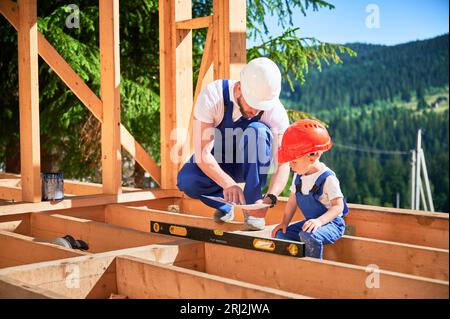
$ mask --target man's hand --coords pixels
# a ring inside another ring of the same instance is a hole
[[[287,225],[283,223],[282,223],[278,225],[273,229],[273,230],[271,234],[272,238],[275,238],[276,237],[276,233],[280,230],[282,230],[283,234],[285,234],[286,233]]]
[[[231,186],[224,189],[224,200],[231,202],[235,204],[241,205],[245,204],[245,198],[242,189],[236,184]]]
[[[302,228],[303,231],[305,232],[312,233],[310,232],[314,233],[324,224],[318,219],[308,219],[304,224]]]

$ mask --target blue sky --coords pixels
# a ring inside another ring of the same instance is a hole
[[[294,27],[300,27],[298,35],[302,37],[314,37],[325,42],[340,43],[358,42],[391,45],[422,39],[427,39],[449,32],[449,0],[327,0],[337,8],[331,10],[323,8],[318,11],[308,10],[306,18],[297,8],[293,17]],[[282,33],[281,27],[277,26],[277,19],[267,15],[266,22],[273,37]],[[379,28],[376,24],[377,21],[369,18],[377,18],[375,9],[379,11]],[[251,47],[258,42],[249,39],[247,46]],[[369,4],[375,4],[376,8],[366,12]],[[367,27],[366,20],[372,28]]]

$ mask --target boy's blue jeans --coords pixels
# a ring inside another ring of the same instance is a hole
[[[294,241],[301,241],[305,243],[305,253],[306,257],[323,258],[323,244],[331,244],[343,236],[345,231],[345,223],[342,217],[337,217],[332,221],[325,225],[320,227],[315,233],[310,233],[302,231],[302,228],[306,220],[295,223],[287,227],[286,232],[284,235],[280,229],[276,234],[276,238]]]

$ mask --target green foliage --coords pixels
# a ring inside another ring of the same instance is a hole
[[[158,162],[160,155],[159,87],[159,48],[158,1],[153,0],[139,1],[122,1],[120,5],[121,85],[121,121]],[[100,178],[100,124],[46,63],[40,60],[39,66],[41,153],[43,166],[49,170],[62,170],[68,178],[85,179],[98,182]],[[100,97],[98,0],[80,0],[76,3],[80,14],[80,28],[67,28],[65,22],[72,11],[63,0],[40,1],[38,8],[38,28],[86,84]],[[0,121],[0,161],[8,171],[18,172],[20,168],[16,158],[19,152],[19,131],[17,57],[17,33],[4,18],[0,22],[0,44],[2,48],[0,63],[0,90],[5,93],[1,103]],[[284,72],[295,79],[303,79],[303,69],[309,67],[308,63],[320,68],[320,60],[339,62],[339,57],[331,47],[314,39],[296,39],[295,30],[286,34],[286,39],[272,39],[267,44],[267,50],[262,46],[250,52],[251,56],[265,55],[275,58],[281,57],[276,51],[287,50],[279,63]],[[247,24],[249,36],[262,37],[269,33],[263,19],[266,13],[278,16],[280,25],[292,25],[291,16],[298,10],[305,15],[307,9],[334,8],[329,3],[320,0],[268,1],[249,1],[247,2],[248,14]],[[195,72],[199,66],[206,34],[204,30],[194,32],[193,54]],[[193,2],[193,18],[212,14],[212,0],[198,0]],[[296,61],[294,70],[285,56],[290,55]],[[297,44],[303,45],[298,51],[293,47]],[[259,31],[261,22],[265,31]]]
[[[356,58],[342,57],[344,64],[332,65],[323,67],[322,72],[310,71],[306,78],[306,83],[302,86],[296,83],[294,93],[290,89],[290,84],[288,80],[284,81],[282,93],[283,98],[290,101],[291,107],[312,113],[321,110],[331,110],[344,106],[359,107],[381,100],[387,100],[392,101],[401,96],[406,101],[412,91],[422,95],[426,89],[448,85],[448,56],[449,44],[448,35],[443,35],[429,40],[417,41],[394,46],[386,46],[362,44],[350,44],[346,46],[359,53]]]
[[[429,106],[426,101],[424,97],[420,98],[418,103],[417,106],[417,110],[423,110],[429,108]]]
[[[338,174],[343,191],[349,202],[388,206],[395,206],[395,200],[397,191],[400,195],[400,206],[404,208],[410,208],[410,150],[415,148],[417,129],[422,128],[423,132],[423,144],[434,201],[436,210],[448,212],[449,208],[448,188],[449,134],[449,114],[448,109],[442,113],[433,112],[413,113],[405,108],[399,108],[392,104],[384,108],[373,109],[370,113],[354,113],[350,107],[345,107],[321,117],[329,124],[328,128],[333,140],[334,147],[322,156],[322,160]],[[381,151],[395,151],[391,153]]]
[[[356,56],[355,52],[345,46],[325,43],[313,38],[300,38],[295,34],[299,28],[285,30],[283,34],[277,37],[269,36],[269,40],[258,46],[253,47],[248,50],[247,56],[249,60],[262,56],[268,57],[275,61],[281,66],[283,73],[283,78],[287,80],[292,91],[294,89],[294,85],[293,81],[299,80],[300,85],[305,82],[305,75],[311,67],[315,67],[320,71],[322,67],[321,59],[329,65],[331,61],[335,63],[343,63],[339,55],[345,53],[351,56]]]

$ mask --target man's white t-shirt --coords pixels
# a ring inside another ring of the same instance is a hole
[[[331,175],[326,178],[323,187],[323,194],[319,197],[319,201],[328,209],[332,206],[330,201],[336,198],[342,198],[344,197],[341,190],[339,181],[335,175]],[[330,170],[324,163],[320,163],[321,168],[318,172],[308,175],[302,175],[302,185],[301,190],[302,194],[307,195],[313,187],[318,177],[327,170]],[[294,175],[290,189],[291,192],[295,193],[296,191],[295,181],[298,174],[294,174]],[[342,212],[341,214],[338,216],[342,216]]]
[[[224,115],[224,102],[222,90],[222,80],[216,80],[205,87],[199,95],[194,108],[194,117],[201,122],[210,123],[214,123],[215,128],[219,125],[223,119]],[[268,126],[274,135],[278,135],[283,134],[289,125],[289,119],[285,108],[280,105],[264,112],[260,120],[260,121]],[[229,92],[230,100],[233,104],[233,111],[232,118],[235,123],[242,115],[239,106],[235,100],[233,92],[235,86],[238,81],[234,80],[229,80]]]

